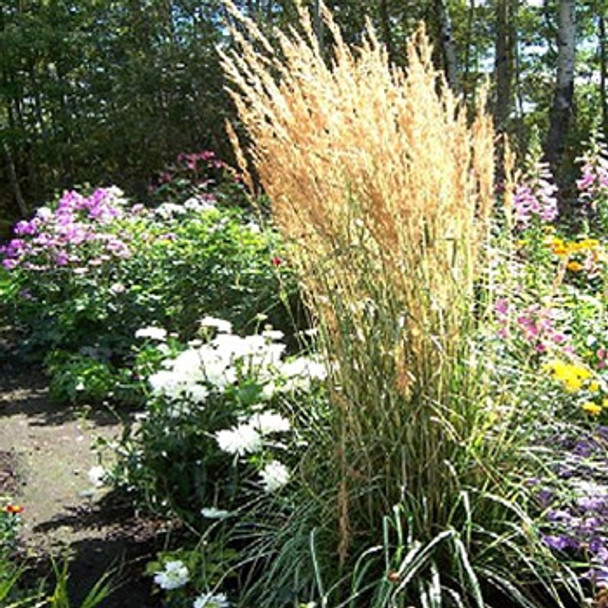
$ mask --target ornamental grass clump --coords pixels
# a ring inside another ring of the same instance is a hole
[[[504,532],[515,546],[519,532],[498,531],[510,509],[502,499],[508,492],[507,460],[501,448],[499,417],[488,398],[488,362],[473,345],[485,309],[482,280],[493,193],[493,128],[482,106],[470,126],[463,108],[432,65],[432,50],[422,28],[408,44],[408,71],[389,66],[387,54],[369,26],[360,49],[349,49],[327,10],[324,19],[333,41],[330,60],[322,56],[306,11],[301,12],[301,31],[275,32],[276,51],[254,24],[230,7],[237,24],[231,30],[239,49],[222,57],[240,119],[253,142],[248,152],[271,203],[272,215],[287,240],[321,336],[320,343],[329,364],[329,390],[332,407],[327,434],[312,446],[301,471],[315,506],[302,508],[316,532],[310,537],[316,585],[323,605],[343,605],[344,595],[368,593],[351,605],[398,606],[408,598],[450,587],[452,602],[482,606],[479,571],[472,567],[468,555],[476,551],[472,531],[482,529],[475,519],[498,519],[484,541],[497,547]],[[300,589],[304,587],[301,548],[293,535],[288,540]],[[384,545],[374,566],[357,561],[366,549]],[[290,567],[280,548],[272,572],[275,582]],[[303,531],[302,519],[293,518],[294,535]],[[372,592],[367,584],[376,574],[382,581]]]

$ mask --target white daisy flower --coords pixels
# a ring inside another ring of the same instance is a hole
[[[262,483],[266,492],[270,493],[275,491],[287,484],[290,480],[291,476],[286,466],[278,461],[274,460],[269,462],[260,473],[262,479]]]
[[[135,336],[137,338],[146,338],[162,342],[166,340],[167,334],[166,329],[150,326],[149,327],[141,328],[136,331]]]
[[[163,589],[167,590],[180,588],[188,582],[189,578],[189,573],[187,568],[183,562],[179,560],[166,562],[163,570],[155,573],[154,582]]]
[[[218,332],[223,333],[228,333],[228,334],[232,332],[232,324],[228,321],[210,316],[205,316],[200,322],[201,327],[212,327],[216,328]]]
[[[289,420],[277,413],[270,411],[256,414],[249,419],[248,424],[258,431],[261,435],[265,435],[276,432],[285,432],[290,430],[291,426]]]
[[[207,593],[196,598],[193,604],[193,608],[227,608],[230,606],[230,602],[227,600],[226,595],[222,593],[216,594]]]
[[[248,424],[244,424],[234,428],[218,431],[215,435],[216,440],[221,450],[231,454],[242,456],[248,453],[254,453],[260,450],[262,446],[262,438],[258,431]]]

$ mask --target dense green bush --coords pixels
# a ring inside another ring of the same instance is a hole
[[[70,386],[70,374],[64,366],[61,379],[55,378],[53,395],[75,399],[77,389],[80,398],[100,399],[104,385],[121,382],[115,369],[129,362],[136,329],[156,323],[186,341],[198,333],[198,320],[207,313],[219,314],[234,324],[236,332],[254,327],[261,315],[286,333],[293,333],[290,304],[298,301],[291,271],[279,256],[279,242],[272,230],[262,229],[251,213],[243,209],[225,206],[242,191],[236,182],[226,190],[207,179],[194,196],[178,204],[170,201],[148,210],[141,205],[130,206],[117,188],[98,189],[87,195],[67,191],[56,204],[39,209],[31,220],[17,223],[14,238],[3,249],[4,257],[0,280],[0,303],[5,319],[19,332],[21,351],[29,357],[47,361],[56,373],[64,362],[74,372]],[[87,377],[96,387],[85,385]]]

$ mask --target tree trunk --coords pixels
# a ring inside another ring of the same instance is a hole
[[[394,58],[393,53],[394,53],[393,46],[391,29],[387,3],[387,0],[379,0],[378,6],[379,12],[380,22],[383,34],[384,41],[386,45],[389,61],[392,62]]]
[[[559,168],[564,153],[566,139],[572,120],[573,115],[575,44],[576,23],[575,18],[575,0],[559,0],[558,56],[557,75],[552,108],[550,118],[550,124],[545,147],[545,156],[555,173]]]
[[[325,51],[324,46],[324,26],[321,11],[321,4],[320,0],[314,0],[314,26],[321,55],[323,56]]]
[[[606,26],[604,14],[599,14],[599,42],[600,70],[600,88],[601,110],[601,121],[603,133],[608,135],[608,105],[606,92],[607,78],[607,64],[606,41]]]
[[[458,64],[452,27],[451,19],[446,5],[445,0],[435,0],[435,8],[439,24],[440,34],[440,46],[443,57],[446,76],[448,83],[454,92],[460,92],[460,86],[458,68]]]
[[[13,195],[18,206],[21,214],[24,218],[29,215],[29,211],[22,194],[15,168],[11,152],[7,142],[4,142],[2,146],[3,152],[5,159],[9,180]]]
[[[495,66],[496,81],[494,115],[497,132],[506,133],[508,123],[512,108],[513,88],[513,61],[514,57],[513,48],[513,12],[516,8],[511,0],[497,0],[496,13]]]
[[[475,19],[476,4],[474,0],[469,0],[468,11],[467,15],[466,36],[464,44],[465,52],[463,65],[462,88],[467,104],[469,115],[472,117],[475,111],[476,97],[476,80],[478,69],[478,57],[479,53],[477,45],[473,40],[473,27]],[[470,76],[473,72],[473,77]]]

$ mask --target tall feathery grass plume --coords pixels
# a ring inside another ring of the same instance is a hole
[[[432,50],[422,26],[407,47],[407,70],[390,66],[386,51],[368,24],[360,49],[349,49],[329,12],[323,8],[325,24],[332,40],[330,59],[322,55],[307,11],[300,9],[301,29],[274,33],[275,46],[227,0],[226,4],[237,25],[231,29],[238,50],[222,53],[222,63],[240,120],[252,143],[248,152],[271,205],[273,217],[290,247],[291,259],[299,271],[309,305],[321,331],[321,345],[327,356],[332,413],[329,440],[316,447],[320,472],[317,490],[326,517],[324,547],[333,546],[343,573],[362,551],[387,537],[387,517],[399,512],[408,536],[430,544],[441,533],[467,520],[472,510],[462,504],[469,487],[481,492],[498,490],[505,478],[503,453],[489,440],[495,413],[487,396],[487,364],[472,348],[481,309],[478,302],[493,202],[494,130],[482,103],[472,124],[431,60]],[[448,557],[440,557],[436,567],[450,569]],[[233,129],[229,128],[236,150],[241,150]],[[304,475],[314,488],[314,476],[307,470]]]

